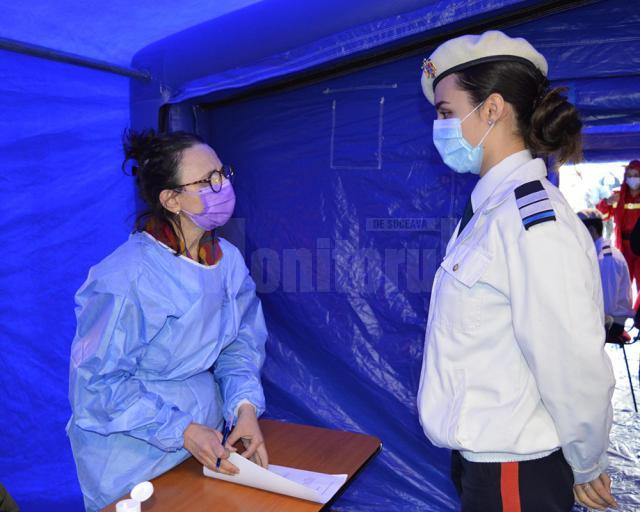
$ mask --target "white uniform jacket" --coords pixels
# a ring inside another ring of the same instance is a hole
[[[612,416],[611,398],[615,382],[609,358],[604,351],[603,299],[594,242],[559,190],[546,179],[546,164],[524,151],[507,157],[478,182],[472,196],[475,214],[459,236],[454,232],[433,282],[418,402],[420,421],[427,436],[435,446],[459,450],[467,460],[482,462],[503,462],[541,458],[561,447],[578,483],[590,481],[608,467],[607,452]]]
[[[627,263],[622,253],[617,249],[611,245],[609,241],[600,238],[595,242],[598,257],[603,290],[604,308],[605,314],[614,318],[614,321],[619,324],[624,325],[625,320],[634,316],[633,303],[630,277]]]

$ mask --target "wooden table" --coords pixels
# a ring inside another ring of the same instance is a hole
[[[153,480],[155,491],[153,497],[142,505],[142,512],[192,512],[207,511],[242,512],[315,512],[329,509],[331,502],[324,505],[204,477],[201,465],[193,457]],[[338,474],[348,474],[349,478],[336,497],[350,484],[353,478],[381,449],[381,440],[372,436],[280,422],[271,420],[261,420],[260,424],[268,448],[270,463],[318,472]],[[101,512],[114,512],[116,503],[104,508]]]

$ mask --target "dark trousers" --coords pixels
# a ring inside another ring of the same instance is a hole
[[[461,500],[461,512],[571,512],[574,503],[572,471],[560,449],[546,457],[530,461],[503,463],[478,463],[466,461],[457,451],[452,452],[451,477]]]

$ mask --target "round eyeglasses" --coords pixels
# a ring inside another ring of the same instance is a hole
[[[190,185],[205,184],[209,185],[213,192],[220,192],[225,179],[232,182],[235,175],[235,171],[231,165],[223,165],[220,170],[213,170],[207,178],[188,183],[175,186],[173,189],[179,189]]]

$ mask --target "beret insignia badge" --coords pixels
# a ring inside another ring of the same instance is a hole
[[[423,62],[421,67],[423,72],[428,78],[432,79],[436,77],[436,68],[433,62],[429,59],[424,58]]]

